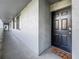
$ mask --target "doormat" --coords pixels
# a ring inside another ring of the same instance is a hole
[[[50,50],[52,50],[52,52],[59,56],[63,59],[72,59],[72,54],[65,51],[59,48],[55,47],[54,47]]]

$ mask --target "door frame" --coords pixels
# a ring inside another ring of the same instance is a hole
[[[54,13],[61,10],[68,8],[71,8],[71,20],[72,18],[72,6],[70,6],[72,5],[65,7],[52,12],[51,11],[51,47],[53,45],[52,40],[53,36],[52,38],[53,33],[52,32],[53,32],[53,28],[52,27],[53,23],[52,20],[54,16],[52,16],[52,13]],[[72,19],[71,21],[71,29],[72,27]],[[71,35],[71,40],[72,38],[72,34]],[[55,44],[54,46],[56,47]],[[72,32],[72,28],[71,31]],[[58,46],[57,48],[59,48]],[[71,43],[71,45],[72,45],[72,44]],[[60,49],[61,49],[61,48],[60,47]],[[71,53],[72,53],[72,52],[71,51]]]

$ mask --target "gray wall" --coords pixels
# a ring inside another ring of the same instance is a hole
[[[3,30],[4,29],[0,28],[0,59],[1,59],[1,53],[2,51],[1,52],[2,46],[2,42],[3,34]]]
[[[79,0],[73,0],[72,3],[72,49],[73,57],[72,55],[73,59],[79,59]]]
[[[0,28],[0,40],[2,40],[3,36],[3,28]]]
[[[0,59],[1,59],[1,53],[2,51],[1,52],[2,47],[2,43],[3,35],[3,23],[1,19],[0,20]]]
[[[51,23],[50,18],[49,5],[47,1],[45,0],[39,0],[39,53],[41,53],[45,50],[51,46]]]
[[[11,28],[12,32],[18,39],[15,40],[19,40],[25,44],[23,45],[25,45],[32,50],[35,54],[36,55],[40,54],[39,53],[38,39],[38,8],[39,10],[38,6],[39,4],[38,0],[32,0],[20,13],[20,30],[15,28],[16,29],[13,29]],[[13,26],[11,21],[11,27]],[[16,17],[15,18],[16,20]]]
[[[12,29],[12,34],[13,32],[18,39],[19,37],[19,41],[20,40],[34,52],[38,55],[51,46],[51,27],[50,14],[49,5],[47,1],[45,0],[32,0],[23,10],[20,14],[20,30],[14,29]]]

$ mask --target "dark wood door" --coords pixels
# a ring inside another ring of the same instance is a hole
[[[54,45],[66,51],[71,53],[72,49],[71,51],[72,47],[72,21],[71,17],[72,19],[71,14],[71,7],[66,7],[68,8],[65,8],[61,10],[54,12],[52,12],[52,38],[51,43],[52,41],[52,45]]]

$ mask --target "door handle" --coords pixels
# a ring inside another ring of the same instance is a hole
[[[69,27],[69,31],[73,30],[71,29],[73,28]]]

